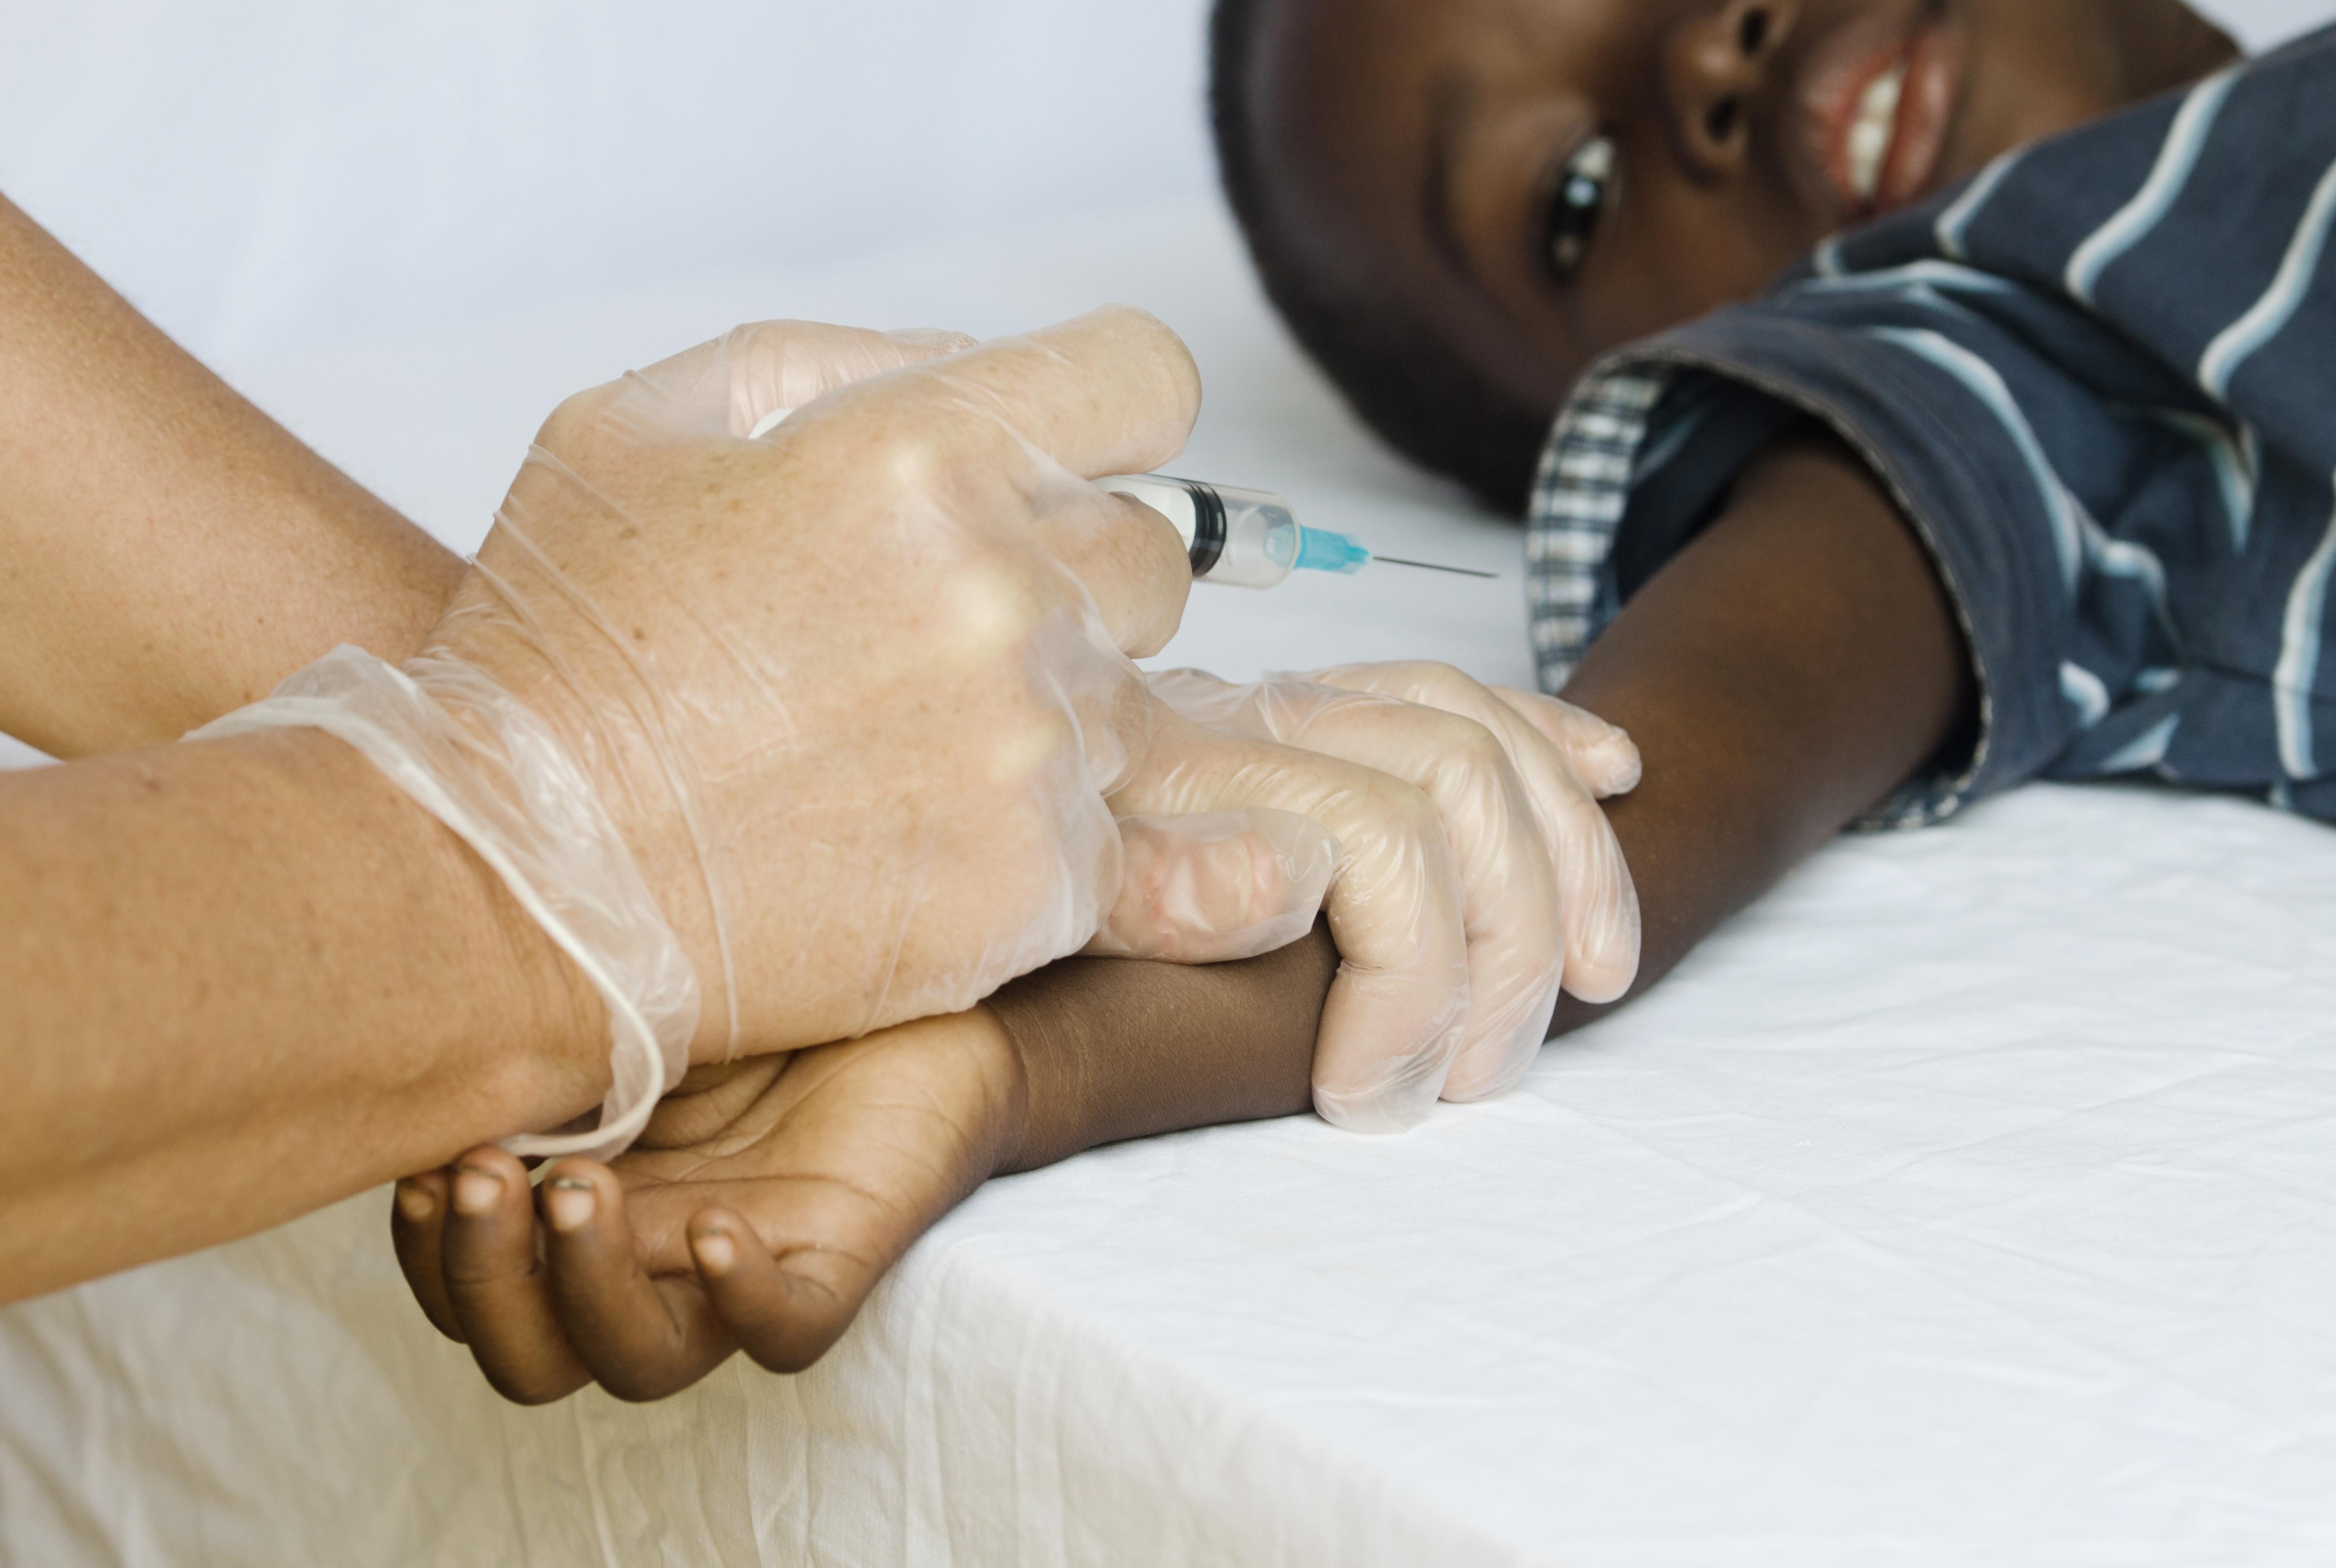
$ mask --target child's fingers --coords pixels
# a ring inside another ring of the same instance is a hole
[[[463,1334],[444,1285],[442,1247],[452,1181],[450,1171],[427,1172],[398,1182],[394,1189],[391,1222],[394,1250],[408,1284],[426,1318],[441,1333],[461,1344]]]
[[[808,1368],[837,1341],[852,1321],[872,1280],[855,1273],[841,1289],[807,1272],[792,1270],[772,1256],[751,1226],[728,1209],[716,1207],[699,1212],[689,1222],[689,1244],[704,1290],[729,1335],[760,1365],[771,1371],[792,1374]]]
[[[590,1374],[616,1397],[638,1402],[662,1398],[693,1384],[726,1359],[736,1349],[693,1280],[653,1280],[641,1266],[628,1221],[622,1187],[608,1168],[586,1160],[567,1160],[552,1167],[539,1194],[549,1232],[547,1252],[553,1300],[570,1344]]]
[[[453,1313],[482,1372],[497,1390],[519,1404],[543,1404],[561,1398],[589,1381],[589,1373],[569,1348],[555,1313],[536,1246],[535,1213],[526,1172],[516,1158],[500,1149],[482,1148],[463,1156],[453,1169],[450,1213],[444,1224],[442,1245],[443,1277]]]

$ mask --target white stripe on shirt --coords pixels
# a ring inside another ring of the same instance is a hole
[[[2151,174],[2135,197],[2076,250],[2065,272],[2068,293],[2088,307],[2094,305],[2094,289],[2106,268],[2143,239],[2165,217],[2187,184],[2211,131],[2244,66],[2234,65],[2201,83],[2188,96],[2167,134]]]
[[[2336,513],[2331,513],[2331,524],[2324,538],[2296,579],[2290,594],[2283,620],[2282,656],[2273,673],[2273,687],[2282,765],[2292,777],[2308,779],[2316,776],[2313,696],[2321,655],[2331,569],[2336,570]]]
[[[1864,328],[1867,335],[1900,345],[1949,372],[1971,388],[2000,420],[2027,464],[2051,518],[2065,587],[2073,594],[2085,555],[2084,534],[2075,497],[2068,492],[2012,394],[1995,367],[1968,349],[1933,330],[1888,327]]]
[[[2227,400],[2230,382],[2242,365],[2290,323],[2313,284],[2332,221],[2336,221],[2336,165],[2331,165],[2320,182],[2273,285],[2256,305],[2213,342],[2201,361],[2197,375],[2200,385],[2219,400]]]
[[[1941,249],[1956,259],[1968,259],[1962,240],[1969,227],[2025,154],[2025,148],[2000,157],[1979,174],[1961,197],[1940,215],[1933,231]]]

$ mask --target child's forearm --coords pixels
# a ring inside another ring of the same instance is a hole
[[[1969,733],[1976,701],[1971,667],[1952,607],[1923,548],[1864,465],[1837,445],[1811,443],[1776,450],[1748,472],[1718,519],[1639,592],[1577,671],[1564,696],[1630,732],[1645,761],[1640,786],[1607,806],[1639,891],[1646,926],[1636,995],[1663,977],[1708,932]],[[1564,998],[1553,1033],[1573,1028],[1606,1012]]]
[[[683,1388],[739,1347],[778,1370],[806,1366],[842,1333],[873,1283],[916,1237],[988,1174],[1039,1167],[1094,1145],[1204,1125],[1293,1114],[1308,1107],[1318,1018],[1338,959],[1321,928],[1268,958],[1206,969],[1076,959],[1016,982],[973,1013],[894,1029],[852,1044],[734,1066],[696,1101],[674,1099],[618,1173],[568,1161],[551,1174],[585,1217],[540,1232],[524,1172],[495,1150],[465,1156],[471,1177],[486,1176],[493,1200],[453,1213],[444,1174],[414,1179],[400,1193],[399,1251],[423,1306],[514,1398],[551,1399],[594,1378],[632,1398]],[[1630,603],[1568,694],[1633,732],[1646,762],[1645,783],[1611,814],[1648,920],[1643,985],[1660,976],[1712,927],[1921,765],[1960,728],[1970,697],[1952,616],[1921,550],[1854,463],[1821,448],[1778,453],[1747,478],[1724,516]],[[1560,1029],[1591,1016],[1566,1003]]]
[[[1338,959],[1326,930],[1319,924],[1312,935],[1278,952],[1246,962],[1195,967],[1108,959],[1067,959],[1008,986],[985,1004],[1013,1042],[1027,1092],[1022,1126],[1007,1152],[1003,1171],[1032,1170],[1101,1144],[1186,1128],[1298,1114],[1309,1106],[1311,1062],[1319,1017]]]
[[[1565,696],[1630,732],[1646,763],[1642,784],[1607,807],[1636,881],[1647,925],[1638,993],[1667,973],[1705,935],[1919,769],[1968,722],[1971,677],[1951,609],[1922,548],[1860,465],[1833,447],[1782,449],[1754,468],[1720,519],[1638,595],[1580,670]],[[1320,1004],[1338,957],[1320,928],[1304,942],[1258,961],[1196,969],[1107,959],[1072,959],[1015,984],[988,1004],[1018,1047],[1030,1090],[1027,1129],[1007,1168],[1031,1169],[1098,1144],[1182,1128],[1299,1113],[1309,1105],[1309,1069]],[[1553,1033],[1579,1027],[1605,1012],[1565,998]]]

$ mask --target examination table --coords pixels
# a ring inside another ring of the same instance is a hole
[[[411,1304],[387,1246],[387,1193],[375,1191],[275,1232],[0,1311],[0,1561],[14,1564],[936,1564],[1740,1565],[2314,1563],[2336,1562],[2336,833],[2243,802],[2120,786],[2028,789],[1922,834],[1843,839],[1623,1015],[1548,1049],[1518,1093],[1379,1140],[1297,1119],[1137,1143],[988,1185],[919,1244],[824,1363],[792,1379],[735,1360],[687,1395],[642,1408],[590,1391],[545,1410],[505,1407]],[[1387,570],[1255,594],[1202,590],[1171,657],[1238,675],[1354,658],[1433,656],[1495,680],[1529,680],[1517,533],[1374,451],[1288,346],[1213,207],[1183,201],[778,276],[727,274],[632,296],[506,312],[434,336],[363,336],[231,368],[305,435],[463,549],[475,544],[534,422],[560,394],[759,314],[1009,330],[1117,297],[1151,306],[1192,338],[1211,403],[1183,470],[1269,488],[1386,551],[1502,570],[1499,583]]]

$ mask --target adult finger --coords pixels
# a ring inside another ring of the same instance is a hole
[[[1144,769],[1114,800],[1114,809],[1131,815],[1170,815],[1267,808],[1308,815],[1337,839],[1343,853],[1323,905],[1343,962],[1325,1005],[1314,1067],[1315,1102],[1325,1119],[1356,1131],[1393,1132],[1414,1126],[1430,1113],[1464,1037],[1469,1003],[1464,888],[1436,806],[1425,793],[1403,780],[1346,760],[1197,725],[1172,712],[1161,716]]]
[[[1096,490],[1086,479],[1157,466],[1182,449],[1200,406],[1198,373],[1182,342],[1154,317],[1129,307],[1113,307],[1022,336],[998,339],[853,388],[824,406],[869,444],[868,450],[914,492],[945,498],[1010,539],[1042,551],[1073,576],[1093,601],[1113,643],[1133,656],[1156,651],[1174,628],[1190,589],[1190,555],[1167,519],[1135,502]],[[1002,483],[1019,498],[1012,506],[990,492]]]
[[[1033,515],[1027,530],[1031,541],[1080,583],[1094,601],[1109,640],[1131,657],[1148,657],[1165,648],[1178,628],[1192,587],[1189,551],[1167,518],[1151,507],[1124,494],[1101,491],[1066,473],[1033,482]]]
[[[1126,306],[1109,306],[1025,335],[995,339],[895,378],[896,386],[921,388],[911,396],[958,406],[951,418],[961,423],[966,405],[990,416],[996,428],[1011,433],[1082,479],[1150,471],[1181,453],[1200,411],[1201,384],[1197,367],[1181,338],[1150,313]]]
[[[1392,696],[1287,677],[1239,687],[1194,671],[1179,671],[1153,678],[1155,690],[1189,716],[1203,714],[1252,734],[1377,769],[1415,784],[1435,803],[1465,891],[1465,934],[1469,971],[1469,1016],[1465,1039],[1442,1091],[1445,1099],[1474,1100],[1505,1093],[1526,1073],[1546,1037],[1562,976],[1567,940],[1553,860],[1537,813],[1502,738],[1473,716]]]
[[[1567,704],[1514,692],[1505,697],[1445,664],[1409,662],[1346,667],[1319,672],[1312,677],[1347,689],[1370,691],[1470,716],[1498,735],[1517,765],[1553,854],[1557,893],[1566,932],[1563,989],[1593,1005],[1613,1001],[1627,992],[1636,978],[1642,927],[1634,883],[1611,823],[1582,774],[1585,765],[1611,794],[1637,784],[1638,754],[1624,733]]]
[[[394,1190],[391,1220],[393,1248],[412,1292],[427,1319],[441,1333],[460,1344],[464,1338],[444,1283],[442,1247],[453,1176],[448,1170],[426,1172],[397,1182]]]
[[[517,1403],[535,1405],[561,1398],[589,1381],[589,1372],[569,1348],[554,1311],[536,1244],[535,1210],[526,1172],[515,1157],[500,1149],[482,1148],[463,1155],[453,1167],[449,1216],[443,1231],[443,1270],[450,1308],[483,1374],[498,1391]]]
[[[782,321],[753,324],[735,329],[726,338],[730,352],[729,424],[732,433],[752,437],[767,433],[796,410],[845,386],[911,365],[964,352],[978,343],[970,335],[937,329],[879,332],[818,323]]]
[[[743,325],[717,337],[628,375],[618,384],[613,407],[620,419],[667,432],[752,438],[765,434],[793,412],[847,385],[966,349],[977,341],[967,335],[924,329],[893,333],[811,321],[776,320]]]
[[[641,1266],[627,1216],[624,1189],[608,1168],[589,1160],[567,1160],[551,1166],[540,1193],[548,1233],[547,1258],[553,1298],[569,1344],[594,1378],[614,1396],[635,1402],[662,1398],[699,1380],[735,1349],[694,1282],[685,1279],[652,1279]]]
[[[1310,930],[1337,869],[1339,845],[1329,832],[1309,818],[1288,812],[1255,811],[1178,817],[1130,816],[1118,820],[1124,850],[1118,898],[1086,953],[1192,964],[1235,961],[1278,950]]]
[[[1594,795],[1601,801],[1634,790],[1643,774],[1640,754],[1626,731],[1574,705],[1541,694],[1492,686],[1492,696],[1521,716],[1554,745]]]

